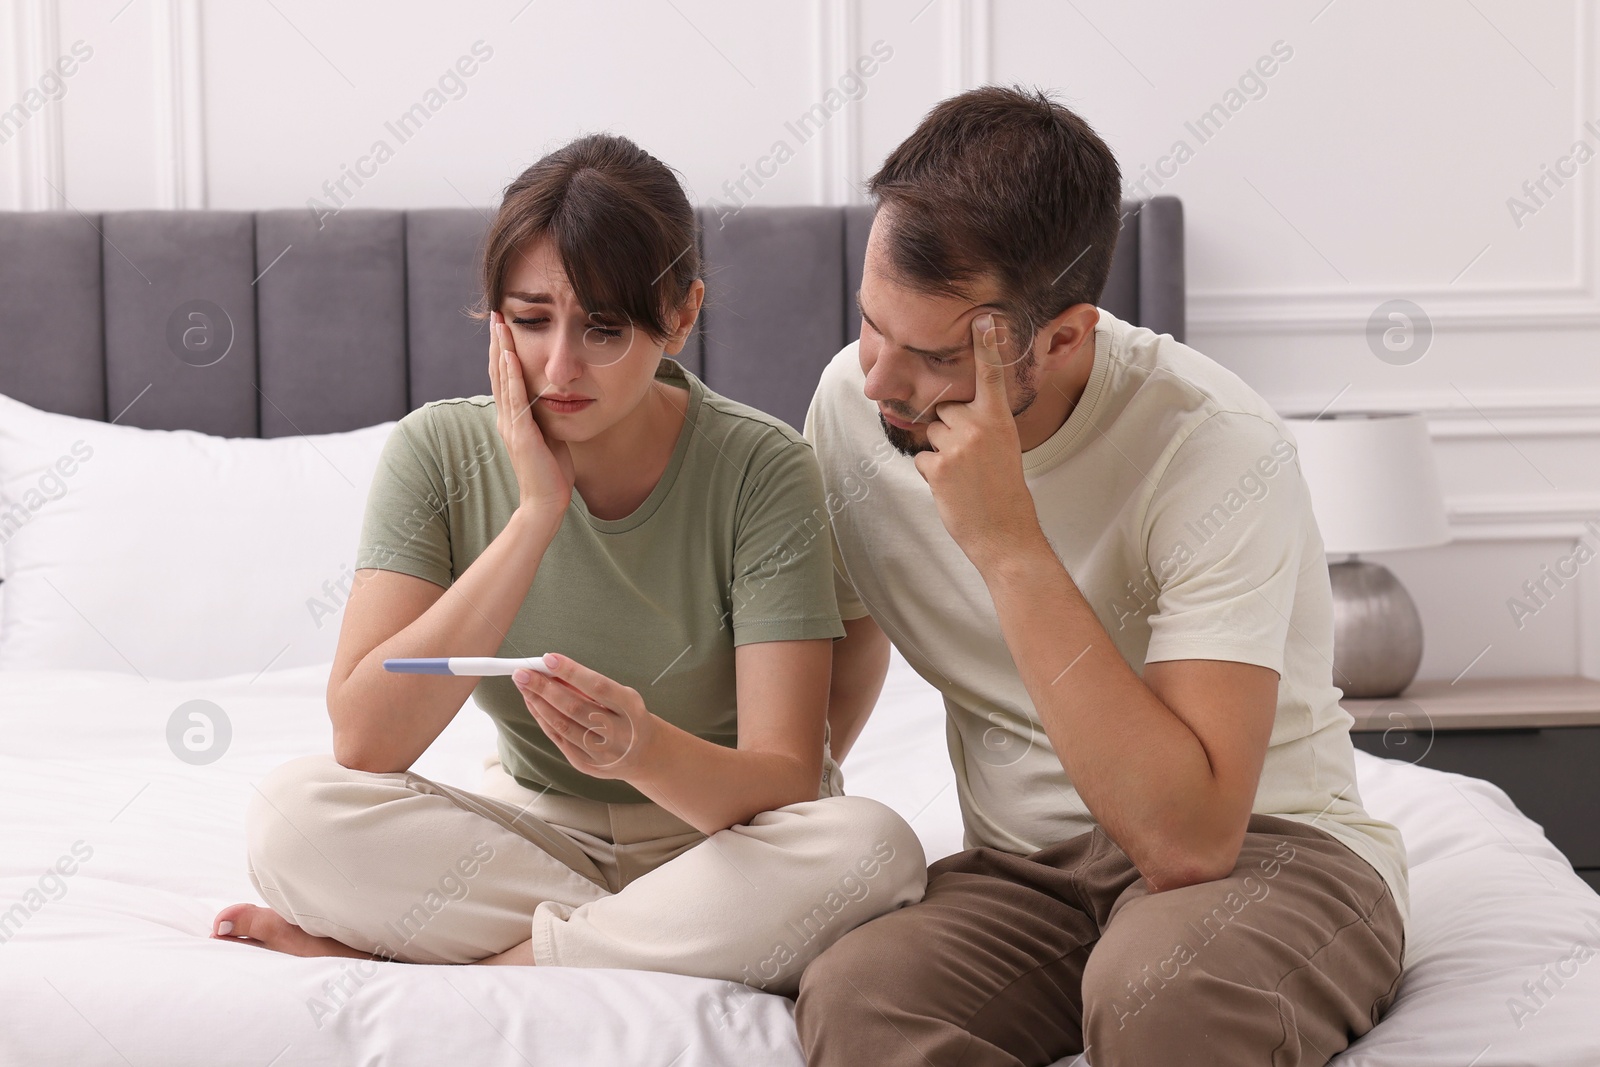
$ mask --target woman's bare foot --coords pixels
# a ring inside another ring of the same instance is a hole
[[[332,938],[314,936],[286,920],[269,908],[244,903],[227,906],[214,918],[212,938],[249,944],[303,957],[336,956],[355,958],[377,958],[371,953],[363,952]]]

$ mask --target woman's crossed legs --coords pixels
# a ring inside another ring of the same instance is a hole
[[[892,809],[864,797],[831,797],[771,810],[708,838],[655,804],[614,805],[524,790],[491,760],[484,793],[461,790],[407,771],[379,774],[347,769],[325,754],[282,764],[259,784],[247,818],[249,875],[272,911],[237,904],[218,914],[217,923],[233,922],[232,937],[303,955],[373,956],[417,963],[509,963],[646,969],[737,981],[792,997],[805,966],[844,933],[877,916],[920,899],[926,884],[925,858],[915,833]]]

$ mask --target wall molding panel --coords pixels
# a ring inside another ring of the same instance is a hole
[[[14,138],[15,210],[59,210],[68,207],[64,197],[66,186],[60,101],[51,101],[31,117]],[[9,95],[19,101],[25,92],[38,86],[41,77],[60,55],[59,9],[56,0],[17,0],[9,5],[16,80]]]
[[[846,103],[826,124],[814,160],[815,204],[840,205],[865,202],[859,187],[860,133],[859,108],[868,97]],[[814,40],[813,100],[819,100],[831,89],[837,89],[838,80],[854,63],[861,50],[859,0],[816,0]]]
[[[1592,521],[1600,526],[1600,494],[1575,492],[1546,495],[1520,494],[1463,494],[1446,498],[1446,510],[1453,537],[1458,541],[1494,541],[1573,540],[1587,533],[1592,540],[1595,536],[1588,526]]]
[[[942,99],[990,82],[991,62],[992,13],[989,0],[942,0],[941,49]]]
[[[1571,182],[1574,203],[1573,254],[1575,277],[1561,285],[1461,287],[1431,283],[1383,288],[1324,287],[1288,291],[1265,288],[1232,290],[1191,289],[1188,294],[1188,322],[1191,330],[1253,334],[1286,332],[1332,334],[1361,333],[1372,310],[1387,300],[1402,296],[1425,308],[1436,327],[1471,330],[1566,327],[1571,328],[1600,328],[1600,221],[1595,210],[1600,182],[1600,166],[1586,165]],[[1593,5],[1583,0],[1571,0],[1574,77],[1570,134],[1575,139],[1592,139],[1582,127],[1600,117],[1600,96],[1595,91],[1600,72],[1600,23]]]
[[[204,66],[200,0],[158,0],[153,9],[154,74],[157,82],[157,118],[156,187],[161,200],[160,207],[172,209],[204,209],[207,205],[206,163],[204,137]]]
[[[1336,404],[1327,410],[1336,413],[1360,411],[1419,412],[1427,417],[1431,435],[1436,440],[1497,437],[1530,438],[1561,436],[1600,436],[1600,392],[1589,390],[1526,392],[1511,398],[1471,397],[1469,401],[1454,393],[1368,393],[1361,404]],[[1281,415],[1321,412],[1328,403],[1327,397],[1306,396],[1302,399],[1293,396],[1273,401],[1274,410]]]

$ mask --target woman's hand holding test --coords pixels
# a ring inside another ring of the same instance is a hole
[[[648,765],[653,738],[663,723],[646,708],[640,693],[565,657],[551,653],[544,658],[553,675],[548,676],[532,671],[516,671],[513,676],[532,716],[576,770],[594,777],[626,780]]]

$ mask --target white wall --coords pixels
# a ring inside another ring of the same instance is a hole
[[[1185,199],[1192,344],[1241,374],[1282,411],[1413,408],[1431,416],[1456,543],[1383,557],[1411,587],[1428,625],[1423,676],[1600,673],[1600,562],[1588,563],[1519,629],[1506,601],[1575,547],[1584,520],[1600,517],[1600,255],[1594,208],[1600,163],[1570,159],[1575,141],[1600,151],[1600,17],[1586,0],[1276,0],[1189,4],[1168,0],[818,0],[780,5],[714,0],[509,1],[446,5],[298,0],[3,0],[0,16],[0,108],[29,100],[49,64],[80,41],[93,53],[0,149],[0,205],[24,209],[253,208],[288,206],[487,206],[522,167],[577,132],[605,128],[630,135],[683,172],[697,202],[777,204],[858,201],[860,181],[938,97],[986,81],[1048,85],[1093,123],[1120,156],[1127,181]],[[1380,360],[1368,345],[1368,317],[1391,298],[1417,303],[1434,333],[1421,358]],[[881,60],[855,101],[825,95],[877,41]],[[476,41],[488,55],[453,95],[426,96]],[[416,135],[402,142],[385,126],[415,104],[438,104]],[[816,102],[843,104],[806,140],[786,127]],[[1522,191],[1545,167],[1571,174],[1532,198]],[[1202,139],[1190,125],[1219,103],[1220,126]],[[381,138],[393,157],[362,164]],[[347,196],[323,191],[344,176]]]

